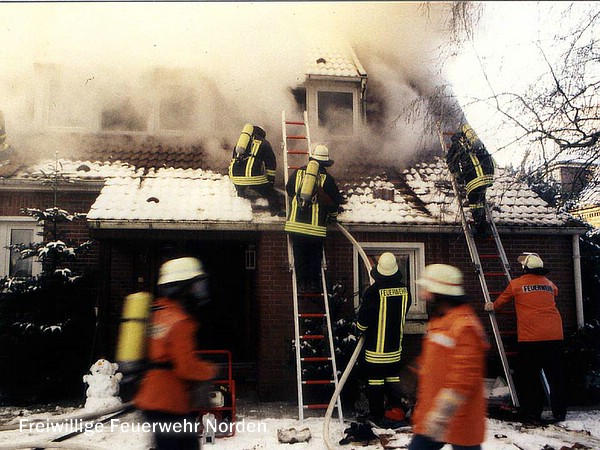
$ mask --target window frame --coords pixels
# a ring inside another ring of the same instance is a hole
[[[41,234],[43,231],[43,226],[32,218],[16,216],[0,216],[0,241],[1,245],[0,254],[0,276],[5,277],[9,275],[11,250],[6,246],[10,245],[11,231],[15,229],[27,229],[33,231],[32,242],[38,243],[43,241],[43,237]],[[36,276],[40,274],[42,270],[42,264],[38,261],[36,257],[32,257],[32,276]]]
[[[418,242],[359,242],[359,244],[368,256],[377,256],[384,252],[388,251],[397,255],[405,255],[409,256],[410,273],[413,274],[407,285],[411,294],[412,303],[407,316],[407,320],[422,320],[427,319],[427,315],[425,302],[419,299],[419,288],[415,281],[421,277],[425,267],[425,244]],[[356,248],[353,248],[354,296],[354,307],[357,309],[360,303],[361,288],[359,285],[359,265],[365,265]],[[376,258],[372,258],[374,262]]]
[[[316,118],[317,126],[322,129],[327,129],[331,136],[338,138],[350,137],[350,136],[354,135],[356,128],[356,119],[357,99],[354,90],[349,89],[347,90],[331,88],[325,89],[316,89]],[[323,94],[351,95],[351,103],[350,116],[351,122],[348,127],[350,131],[346,133],[339,133],[331,131],[329,127],[320,123],[320,116],[321,112],[320,103],[320,95]]]

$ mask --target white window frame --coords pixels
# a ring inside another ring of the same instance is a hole
[[[0,219],[0,276],[4,277],[9,275],[10,261],[10,249],[6,248],[10,243],[12,229],[29,229],[33,231],[32,238],[34,243],[42,242],[43,238],[41,234],[43,227],[35,219],[26,217],[16,216],[2,216]],[[42,266],[36,257],[32,257],[32,277],[41,274]]]
[[[419,299],[419,288],[416,283],[416,280],[421,277],[425,267],[425,247],[424,243],[414,242],[360,242],[359,244],[368,255],[374,253],[378,255],[384,252],[388,251],[395,254],[404,254],[409,256],[410,272],[413,277],[409,280],[405,280],[411,294],[412,302],[407,319],[418,320],[427,319],[427,315],[425,302]],[[354,294],[355,292],[354,305],[357,309],[360,302],[361,288],[359,285],[359,265],[364,265],[362,259],[354,247],[353,252],[354,282]]]

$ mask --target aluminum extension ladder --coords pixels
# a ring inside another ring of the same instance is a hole
[[[489,291],[487,278],[498,280],[504,277],[506,285],[511,281],[510,265],[503,246],[488,203],[485,204],[485,215],[491,231],[494,243],[494,248],[488,252],[480,254],[463,206],[462,196],[456,179],[452,176],[451,181],[455,197],[458,204],[463,232],[467,243],[471,259],[478,277],[486,303],[491,302],[491,295],[499,295],[503,291]],[[503,334],[515,334],[503,332],[499,328],[495,314],[488,314],[503,369],[507,382],[512,402],[514,407],[519,407],[518,399],[502,338]],[[454,132],[442,132],[438,123],[437,129],[444,156],[452,143],[447,140]],[[502,266],[502,271],[485,271],[481,260],[492,261],[499,260]]]
[[[299,420],[303,422],[305,410],[325,410],[329,407],[327,403],[305,403],[305,398],[316,393],[308,391],[311,387],[314,392],[318,387],[331,386],[332,395],[338,385],[338,374],[336,362],[326,280],[326,260],[324,251],[322,256],[321,273],[322,293],[299,293],[295,268],[293,250],[290,238],[288,234],[287,241],[289,268],[292,275],[293,306],[295,338],[295,347],[298,405],[298,412]],[[301,121],[288,121],[283,110],[282,115],[282,143],[285,168],[284,172],[285,186],[292,172],[306,164],[308,160],[310,145],[310,136],[306,110]],[[331,368],[330,378],[325,379],[308,379],[304,378],[305,368],[317,364],[324,364]],[[303,329],[303,321],[323,321],[324,334],[307,334]],[[308,344],[316,344],[327,350],[325,354],[314,356],[307,356],[302,354],[302,348]],[[338,396],[336,404],[340,424],[344,424],[341,401]],[[285,192],[287,218],[292,203]]]

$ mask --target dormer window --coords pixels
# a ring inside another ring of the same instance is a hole
[[[317,95],[318,103],[317,107],[318,115],[318,121],[319,127],[325,127],[331,135],[352,135],[354,128],[354,104],[352,92],[339,92],[319,91]]]

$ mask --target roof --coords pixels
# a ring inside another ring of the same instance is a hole
[[[398,177],[383,176],[364,179],[359,183],[347,183],[344,187],[347,193],[348,201],[339,219],[343,222],[358,223],[370,223],[451,225],[460,223],[459,209],[451,185],[450,175],[442,159],[436,156],[431,163],[418,163],[402,172]],[[556,227],[562,227],[573,224],[571,217],[552,208],[525,184],[517,181],[506,171],[500,168],[497,172],[494,184],[487,192],[486,196],[496,223],[502,226]],[[380,197],[381,190],[393,190],[394,202]]]
[[[47,135],[32,137],[20,143],[18,150],[5,157],[0,156],[0,178],[29,178],[32,174],[46,167],[52,167],[55,161],[53,153],[56,152],[63,163],[70,161],[95,164],[97,166],[121,167],[125,165],[138,168],[156,168],[165,167],[198,169],[206,165],[204,148],[198,139],[173,136],[160,138],[153,136],[115,133],[97,134],[70,134],[62,133],[58,138]],[[77,174],[88,179],[94,172],[85,177],[83,170]]]
[[[346,47],[335,49],[329,44],[324,46],[317,46],[312,48],[308,53],[306,64],[306,73],[309,77],[313,75],[322,76],[330,76],[352,78],[360,78],[366,76],[366,72],[358,60],[354,52],[350,47]]]
[[[114,223],[123,228],[137,228],[148,222],[154,227],[210,222],[220,224],[236,222],[255,223],[276,223],[284,220],[255,210],[250,200],[238,197],[227,175],[199,169],[168,169],[148,170],[145,174],[138,171],[125,172],[109,178],[88,215],[93,227]],[[449,175],[441,158],[437,158],[431,163],[419,163],[399,174],[375,176],[340,185],[346,200],[338,219],[341,223],[350,224],[379,225],[384,224],[404,226],[425,225],[443,225],[454,226],[460,223],[459,209],[451,187]],[[500,169],[495,184],[488,192],[488,198],[497,224],[503,226],[546,228],[573,226],[571,216],[556,211],[524,184],[516,181]]]
[[[235,188],[227,176],[199,169],[169,169],[152,169],[143,175],[139,173],[109,178],[88,214],[88,220],[160,221],[164,222],[207,221],[225,222],[236,221],[248,222],[253,220],[252,206],[250,201],[237,196]]]

